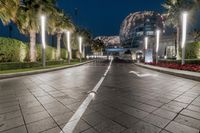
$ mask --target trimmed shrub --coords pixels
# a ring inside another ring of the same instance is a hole
[[[186,45],[186,49],[185,56],[186,59],[200,59],[200,42],[192,42],[194,43],[190,43]],[[182,57],[182,49],[180,49],[180,51],[179,54],[180,52],[180,57]]]
[[[25,60],[27,52],[26,53],[27,45],[24,44],[24,43],[20,41],[15,39],[7,38],[0,37],[0,62],[23,62]]]
[[[8,70],[21,69],[25,68],[40,67],[41,65],[41,63],[33,62],[8,62],[6,63],[1,63],[0,66],[0,70]]]
[[[68,53],[66,49],[61,49],[61,58],[64,60],[68,59]]]

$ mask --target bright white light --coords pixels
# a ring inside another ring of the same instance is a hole
[[[42,44],[43,48],[45,49],[46,46],[45,45],[46,41],[45,43],[45,26],[46,20],[45,16],[41,16],[41,30]]]
[[[182,29],[182,48],[186,47],[185,46],[186,39],[187,27],[187,17],[188,15],[185,11],[182,16],[182,22],[183,20]]]
[[[71,53],[71,49],[70,38],[70,33],[71,32],[67,31],[67,48],[69,53]]]
[[[79,52],[82,53],[82,37],[79,37]]]
[[[156,51],[158,54],[159,47],[160,35],[160,30],[157,30],[156,33]]]
[[[148,48],[148,37],[145,37],[145,50],[149,49]]]

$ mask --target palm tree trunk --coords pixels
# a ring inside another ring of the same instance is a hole
[[[30,31],[30,61],[32,62],[36,62],[36,32],[34,31]]]
[[[176,44],[176,54],[177,58],[175,59],[180,60],[181,58],[179,53],[180,43],[180,27],[178,26],[175,28],[177,29],[177,33]]]
[[[56,59],[59,60],[60,59],[61,51],[61,42],[60,44],[61,38],[61,33],[57,33],[57,46],[56,55]]]

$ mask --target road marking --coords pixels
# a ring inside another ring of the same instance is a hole
[[[140,72],[132,71],[128,72],[136,75],[139,77],[146,77],[153,76],[154,77],[158,75],[155,74],[150,74],[148,73],[144,74],[140,74]]]
[[[64,127],[60,133],[72,133],[74,130],[76,126],[80,120],[82,116],[86,110],[91,101],[93,100],[99,88],[103,82],[109,71],[111,67],[113,59],[112,58],[106,71],[107,72],[105,72],[103,77],[101,77],[101,78],[94,88],[93,88],[92,92],[91,90],[87,97],[79,107],[75,113],[73,115],[68,122]]]

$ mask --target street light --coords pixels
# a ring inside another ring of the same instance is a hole
[[[156,65],[158,62],[158,53],[159,49],[160,37],[160,30],[157,30],[156,33]]]
[[[41,32],[42,46],[42,64],[44,68],[46,65],[46,59],[45,50],[46,46],[45,37],[45,29],[46,17],[45,16],[41,16]]]
[[[145,46],[144,51],[144,60],[145,58],[144,62],[146,62],[146,54],[148,47],[148,37],[145,37],[144,40],[145,44],[144,48]]]
[[[145,50],[149,49],[148,48],[148,37],[145,37]]]
[[[182,65],[186,64],[185,63],[185,45],[186,41],[187,27],[187,16],[188,16],[187,12],[184,12],[182,15],[182,46],[181,44],[182,48]]]
[[[83,42],[82,37],[79,37],[79,50],[80,58],[80,62],[82,62],[82,40]]]
[[[71,50],[70,37],[70,33],[71,32],[67,31],[67,42],[68,56],[68,61],[69,65],[71,62]]]

